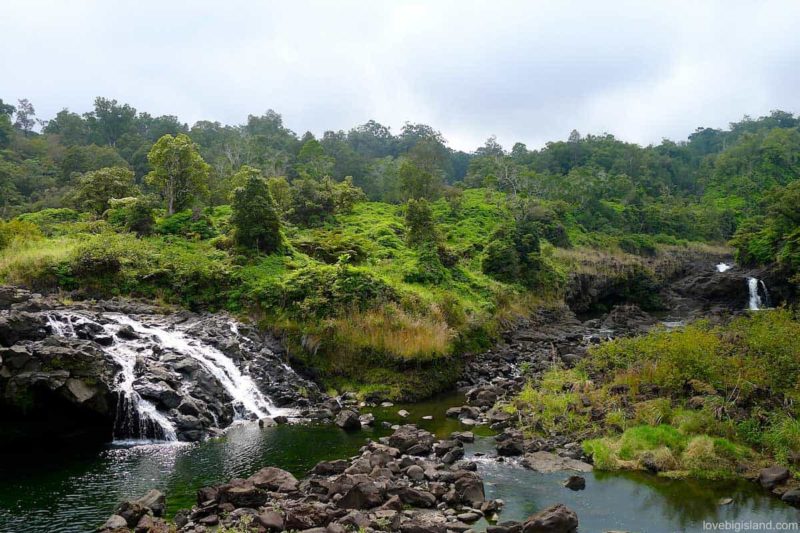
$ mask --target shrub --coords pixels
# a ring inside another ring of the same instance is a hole
[[[15,241],[26,241],[41,239],[43,236],[38,226],[30,222],[17,219],[6,222],[0,219],[0,250],[12,245]]]
[[[49,208],[34,212],[22,214],[17,217],[18,220],[31,223],[37,225],[44,235],[53,235],[59,228],[57,227],[64,223],[77,222],[80,218],[80,213],[72,209],[64,208]]]
[[[153,202],[150,198],[136,197],[129,197],[127,198],[113,199],[109,200],[109,208],[105,215],[109,223],[126,231],[130,231],[142,236],[152,234],[155,223],[153,212]]]
[[[622,250],[629,253],[641,256],[651,257],[657,255],[657,245],[654,239],[650,236],[639,234],[632,234],[630,235],[626,235],[620,238],[619,245]]]
[[[368,243],[362,237],[346,235],[340,231],[319,229],[311,232],[307,235],[292,242],[294,247],[320,261],[330,264],[335,264],[342,255],[348,255],[350,263],[355,264],[363,262],[367,256]]]
[[[440,260],[438,249],[433,242],[420,247],[417,253],[417,257],[413,269],[405,274],[404,281],[411,283],[440,284],[450,278],[449,273]]]
[[[396,300],[397,296],[391,287],[365,270],[341,264],[336,266],[324,265],[312,265],[296,270],[278,282],[270,281],[255,290],[254,296],[262,306],[279,314],[285,314],[296,319],[309,319],[335,316],[346,312],[363,311]]]
[[[189,238],[209,239],[216,236],[217,232],[210,218],[205,214],[196,210],[188,210],[179,212],[160,220],[157,224],[156,228],[156,232],[163,235],[178,235]]]

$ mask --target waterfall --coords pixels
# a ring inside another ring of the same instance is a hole
[[[748,310],[759,310],[769,308],[771,304],[767,288],[763,280],[754,277],[750,277],[747,279],[749,294]]]
[[[729,264],[720,262],[716,266],[716,270],[721,273],[725,272],[733,267]]]
[[[138,333],[153,336],[158,340],[160,345],[192,358],[205,368],[223,387],[236,403],[234,407],[238,418],[243,419],[249,415],[262,418],[279,411],[260,391],[250,376],[244,375],[232,360],[216,348],[189,337],[181,331],[164,329],[153,326],[147,326],[126,315],[108,314],[107,317],[118,324],[130,326]]]
[[[46,314],[48,322],[55,334],[66,337],[86,338],[83,329],[87,327],[114,339],[109,345],[100,347],[120,368],[115,380],[114,387],[119,396],[114,427],[114,440],[145,439],[173,441],[177,439],[175,426],[166,413],[157,409],[156,405],[140,395],[134,388],[137,377],[137,358],[151,354],[156,345],[194,360],[215,379],[233,400],[234,419],[241,420],[260,418],[279,414],[294,415],[293,409],[279,409],[262,393],[251,377],[240,369],[232,359],[215,347],[199,340],[182,330],[190,328],[189,324],[180,326],[146,324],[127,315],[116,313],[103,313],[99,323],[80,313],[51,312]],[[236,322],[230,322],[230,329],[239,339],[240,345],[245,346],[252,341],[239,332]],[[118,334],[124,328],[134,330],[136,336]],[[217,418],[211,411],[210,416]]]
[[[118,400],[113,433],[114,441],[129,439],[149,439],[171,441],[177,441],[175,426],[163,413],[159,412],[154,404],[140,396],[133,388],[137,352],[130,342],[115,338],[115,343],[102,349],[119,365],[121,369],[115,380],[115,387],[118,394]],[[92,323],[103,328],[108,334],[115,335],[119,328],[112,329],[92,321],[85,317],[75,314],[47,314],[47,321],[55,333],[60,336],[77,338],[75,326],[79,324]]]

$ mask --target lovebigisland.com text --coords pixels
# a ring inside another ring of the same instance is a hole
[[[745,520],[741,521],[725,521],[719,522],[703,521],[703,531],[728,531],[732,532],[753,531],[800,531],[800,522],[772,521],[752,521]]]

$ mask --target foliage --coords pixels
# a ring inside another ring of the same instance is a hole
[[[231,223],[235,229],[235,241],[242,246],[252,248],[265,253],[270,253],[279,249],[282,244],[281,226],[273,199],[265,180],[258,176],[250,175],[242,187],[235,189],[232,205],[233,213],[231,219]]]
[[[6,222],[0,219],[0,250],[10,246],[16,241],[31,241],[43,238],[42,233],[37,225],[31,222],[22,220],[13,220]]]
[[[152,199],[147,197],[129,197],[109,200],[109,208],[106,212],[106,217],[109,223],[126,231],[133,232],[141,236],[150,235],[153,231],[155,224],[155,219],[153,214],[154,208],[154,203]]]
[[[134,173],[126,168],[118,167],[108,167],[86,173],[79,177],[75,197],[76,204],[93,213],[100,215],[108,209],[110,200],[116,198],[123,198],[135,196],[138,191],[134,183]]]
[[[266,309],[295,318],[316,318],[336,316],[346,312],[363,311],[395,300],[397,296],[392,288],[363,269],[340,264],[335,266],[325,265],[309,266],[296,270],[277,283],[270,283],[254,290],[254,295],[258,303]]]
[[[147,176],[147,182],[151,185],[158,188],[166,200],[168,216],[191,206],[197,197],[206,193],[208,189],[207,185],[210,168],[200,155],[197,147],[190,137],[184,134],[179,134],[174,137],[168,134],[160,138],[153,146],[148,154],[148,160],[153,169]]]
[[[217,235],[217,231],[210,217],[205,213],[199,210],[185,210],[163,218],[158,221],[155,229],[157,233],[164,235],[179,235],[188,238],[208,239]]]

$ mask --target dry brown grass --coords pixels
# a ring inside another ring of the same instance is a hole
[[[422,316],[411,315],[394,305],[389,305],[384,308],[349,314],[343,317],[332,319],[326,322],[326,329],[333,332],[336,346],[349,351],[372,351],[405,360],[425,360],[449,353],[456,333],[447,323],[436,308],[432,306],[430,314]]]

